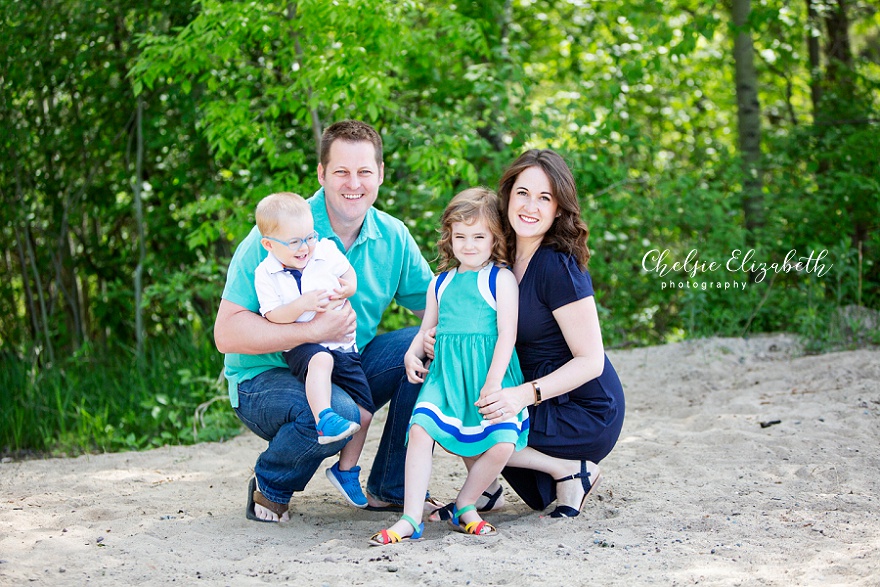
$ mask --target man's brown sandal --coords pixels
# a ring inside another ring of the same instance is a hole
[[[280,519],[284,513],[288,512],[289,506],[285,504],[276,503],[269,500],[257,489],[256,478],[252,477],[249,482],[248,495],[248,500],[246,512],[247,519],[260,522],[277,522],[277,520],[269,520],[258,517],[255,512],[255,505],[257,504],[276,514]]]

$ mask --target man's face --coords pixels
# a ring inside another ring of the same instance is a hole
[[[328,215],[331,223],[335,228],[355,224],[359,226],[363,221],[369,208],[373,205],[378,196],[378,190],[384,179],[384,164],[377,165],[374,146],[369,142],[349,142],[342,140],[335,140],[331,145],[326,167],[318,164],[318,179],[324,189]]]

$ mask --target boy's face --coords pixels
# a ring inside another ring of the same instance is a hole
[[[310,244],[306,238],[314,233],[314,222],[311,214],[302,214],[304,215],[288,216],[283,218],[279,221],[278,228],[273,234],[265,235],[261,242],[266,250],[270,252],[286,267],[303,270],[313,255],[317,239],[311,239]],[[284,244],[278,241],[288,243],[296,239],[299,246]]]

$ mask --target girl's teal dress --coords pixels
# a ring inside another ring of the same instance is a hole
[[[438,277],[438,285],[435,289],[438,302],[438,320],[434,359],[421,389],[410,423],[422,426],[436,442],[451,453],[468,457],[477,456],[498,443],[507,442],[514,444],[519,451],[527,445],[529,422],[527,408],[495,425],[488,425],[475,405],[489,369],[498,337],[493,274],[499,270],[491,264],[479,271],[460,272],[452,270]],[[513,350],[501,387],[506,388],[521,384],[523,379],[517,355]]]

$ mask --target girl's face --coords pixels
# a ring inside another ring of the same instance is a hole
[[[548,232],[556,217],[558,205],[553,195],[550,182],[544,171],[540,167],[534,166],[522,171],[515,180],[511,191],[507,213],[509,221],[518,238],[542,238]]]
[[[490,261],[495,240],[484,219],[480,218],[472,223],[456,222],[452,223],[451,230],[453,254],[460,264],[460,271],[476,271],[481,269]]]

